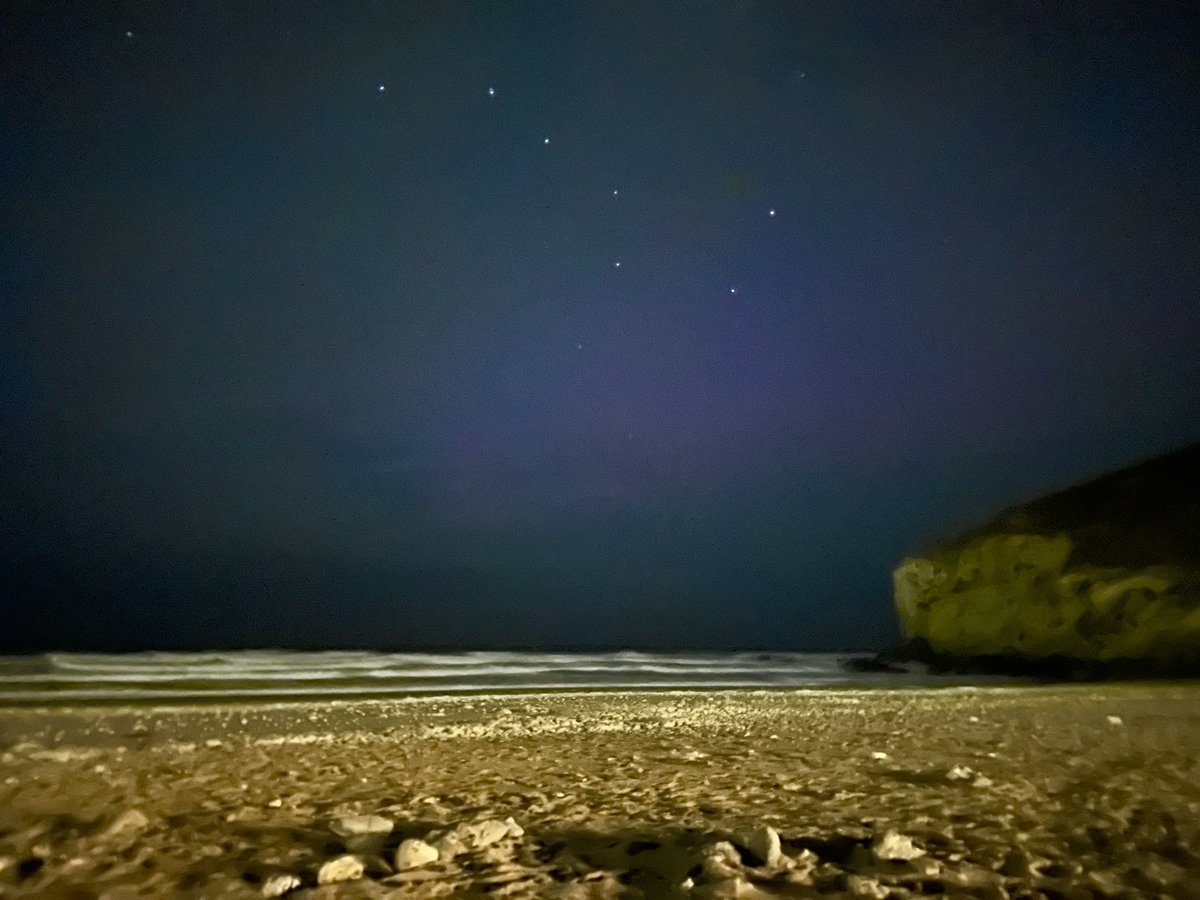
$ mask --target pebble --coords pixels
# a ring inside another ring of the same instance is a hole
[[[426,842],[438,852],[440,859],[447,861],[464,852],[485,848],[508,838],[520,838],[524,833],[524,829],[509,816],[506,820],[490,819],[472,823],[461,823],[447,831],[436,831],[426,835]]]
[[[265,881],[261,889],[262,896],[271,898],[282,896],[288,892],[301,887],[302,883],[300,878],[290,873],[273,876]]]
[[[362,878],[364,871],[364,865],[359,858],[353,855],[344,855],[328,861],[321,866],[317,875],[317,881],[319,885],[323,885],[357,880]]]
[[[415,839],[407,839],[401,842],[395,853],[394,862],[395,869],[400,872],[410,869],[418,868],[438,860],[440,856],[439,850],[423,840]]]
[[[427,837],[427,841],[436,851],[440,860],[445,861],[453,860],[457,856],[468,851],[469,849],[457,832],[453,830],[445,833],[437,832],[431,832]]]
[[[393,820],[378,815],[357,815],[338,818],[331,825],[331,831],[340,836],[390,834],[395,826]]]
[[[706,881],[719,881],[736,877],[740,872],[741,858],[735,846],[727,841],[719,841],[706,848],[701,866],[701,874]]]
[[[745,843],[746,848],[763,862],[767,868],[776,868],[782,863],[782,855],[780,837],[774,828],[768,825],[762,825],[749,834]]]
[[[1116,715],[1109,715],[1106,717],[1108,724],[1115,726],[1119,726],[1123,724],[1123,721],[1121,717]]]
[[[923,856],[925,851],[914,844],[912,839],[895,831],[890,830],[877,840],[871,849],[878,860],[898,860],[907,861]]]
[[[113,835],[127,831],[141,831],[149,825],[149,820],[144,813],[136,809],[130,809],[120,814],[106,830],[106,834]]]

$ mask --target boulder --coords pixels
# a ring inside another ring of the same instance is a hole
[[[929,547],[919,555],[905,559],[893,573],[896,610],[910,642],[906,655],[950,668],[1005,670],[1062,676],[1200,674],[1200,444],[1009,509],[981,527]]]

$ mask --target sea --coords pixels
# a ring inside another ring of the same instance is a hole
[[[399,653],[364,651],[243,650],[203,652],[147,652],[118,654],[52,653],[35,656],[0,657],[0,704],[62,704],[100,702],[232,701],[449,695],[471,693],[542,692],[593,690],[707,690],[736,689],[948,687],[1014,680],[991,677],[933,674],[915,664],[900,671],[855,671],[855,663],[870,660],[870,654],[765,652],[662,653],[629,651],[602,653],[518,652]]]

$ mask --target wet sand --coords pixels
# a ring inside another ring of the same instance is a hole
[[[288,897],[480,896],[595,897],[911,896],[934,893],[989,897],[1200,896],[1200,684],[1159,684],[934,690],[563,694],[214,706],[0,709],[0,897],[260,896],[284,890]]]

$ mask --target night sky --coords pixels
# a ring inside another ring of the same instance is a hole
[[[255,646],[871,649],[896,639],[889,572],[905,553],[1022,499],[1200,439],[1200,36],[1196,4],[607,2],[601,3],[89,3],[6,2],[0,12],[0,596],[0,649]]]

